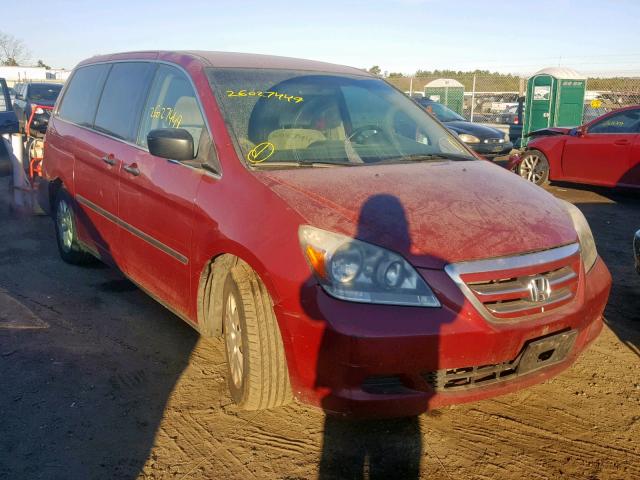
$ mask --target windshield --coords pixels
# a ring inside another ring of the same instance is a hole
[[[383,81],[375,78],[290,70],[213,68],[208,70],[208,76],[240,154],[250,165],[262,167],[268,166],[318,164],[353,165],[423,161],[442,157],[470,160],[475,159],[459,141],[408,98]]]
[[[442,122],[459,121],[466,121],[466,119],[442,104],[433,101],[428,103],[422,103],[427,111],[431,113]]]
[[[61,85],[40,85],[34,84],[29,87],[29,91],[28,95],[30,100],[37,103],[38,101],[45,102],[55,102],[61,90]]]

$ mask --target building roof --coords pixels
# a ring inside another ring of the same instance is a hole
[[[426,84],[425,87],[435,88],[450,87],[459,87],[464,88],[464,85],[458,81],[454,79],[441,78],[432,81]]]
[[[557,78],[562,79],[586,79],[586,77],[575,70],[565,67],[547,67],[535,73],[534,76],[543,74],[550,75]]]

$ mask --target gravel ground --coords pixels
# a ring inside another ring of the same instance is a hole
[[[617,479],[640,478],[640,279],[633,270],[630,243],[634,229],[640,228],[640,197],[605,190],[558,186],[548,187],[551,192],[580,206],[593,226],[599,250],[613,273],[614,283],[603,334],[572,368],[546,383],[499,398],[443,409],[417,418],[379,422],[346,422],[327,417],[319,410],[296,404],[266,412],[240,412],[232,405],[226,389],[223,343],[200,339],[194,331],[115,272],[100,265],[87,268],[67,266],[57,256],[51,220],[44,217],[15,217],[8,214],[5,180],[0,188],[0,479],[252,478],[303,479],[313,478],[544,479],[560,478]]]

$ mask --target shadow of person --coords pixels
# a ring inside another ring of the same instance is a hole
[[[444,318],[453,319],[455,315],[441,316],[430,322],[430,313],[441,309],[410,306],[360,304],[333,300],[341,303],[346,318],[336,320],[335,315],[323,315],[321,304],[308,301],[308,291],[301,290],[301,302],[309,316],[324,324],[324,331],[317,356],[316,387],[323,396],[321,404],[326,413],[319,473],[320,480],[333,479],[388,478],[419,479],[423,447],[418,414],[429,409],[429,401],[434,391],[423,374],[437,370],[439,361],[438,332]],[[410,263],[421,263],[419,256],[411,254],[412,243],[410,226],[404,206],[398,198],[389,194],[377,194],[370,197],[362,204],[358,218],[357,239],[403,254]],[[357,419],[364,411],[364,416],[378,419]],[[345,319],[350,324],[344,332]],[[430,256],[431,261],[441,261]]]

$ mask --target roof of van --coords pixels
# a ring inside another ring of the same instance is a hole
[[[314,71],[356,75],[373,76],[367,72],[356,68],[318,61],[270,55],[230,52],[208,51],[197,51],[133,51],[96,56],[83,61],[79,65],[89,64],[104,61],[111,61],[129,59],[163,59],[170,60],[166,57],[186,55],[196,58],[210,66],[228,68],[267,68]]]

